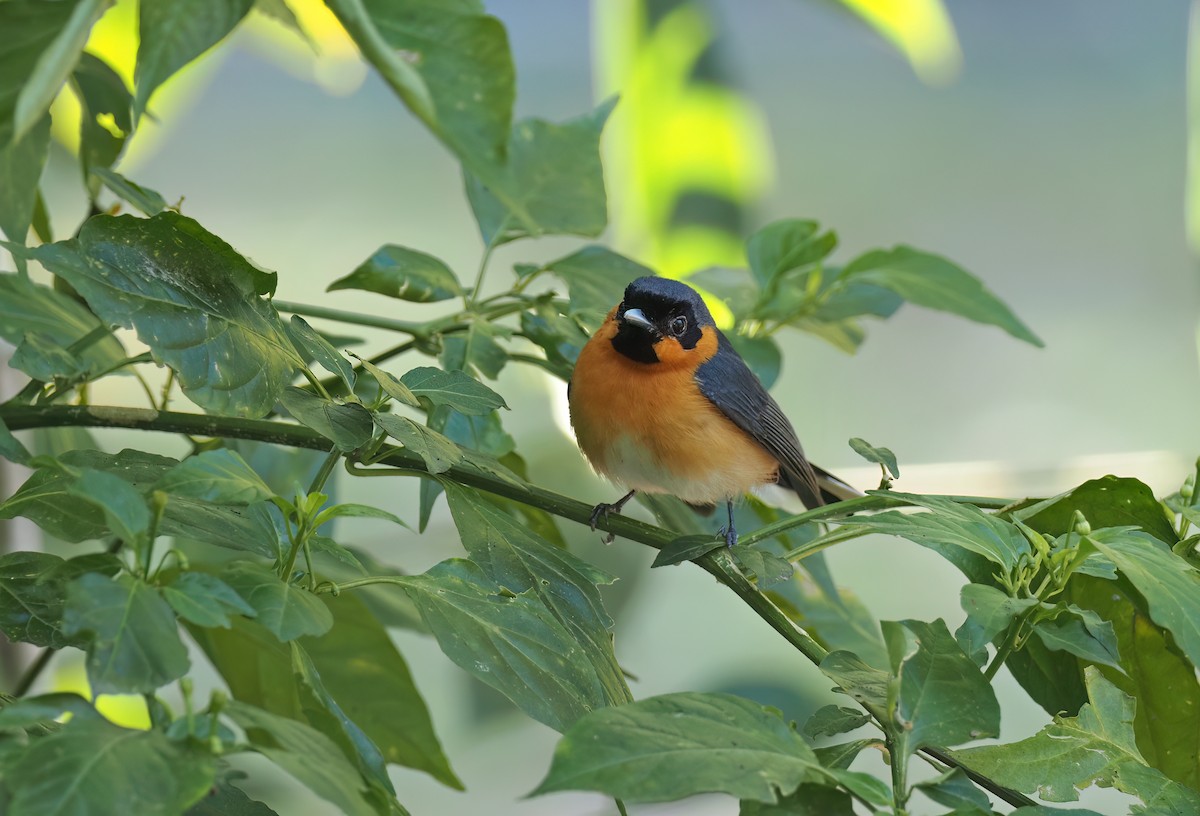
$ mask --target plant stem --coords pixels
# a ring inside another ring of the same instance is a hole
[[[320,306],[297,303],[276,299],[271,302],[280,311],[304,316],[322,318],[351,324],[385,329],[407,333],[416,337],[426,336],[428,332],[426,323],[399,320],[356,312],[352,312]]]
[[[13,696],[18,697],[24,696],[32,686],[57,652],[57,650],[46,647],[29,666],[19,679],[13,691]]]

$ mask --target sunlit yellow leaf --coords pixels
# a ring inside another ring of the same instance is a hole
[[[944,84],[955,79],[961,67],[962,57],[954,28],[941,0],[840,0],[844,5],[868,23],[893,44],[907,59],[920,79],[931,84]]]

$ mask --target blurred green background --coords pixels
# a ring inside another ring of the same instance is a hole
[[[836,4],[810,0],[728,0],[707,4],[720,37],[712,56],[749,105],[750,143],[760,145],[743,192],[745,225],[751,230],[780,217],[813,217],[840,234],[843,259],[870,248],[904,243],[945,255],[983,279],[1047,344],[1039,351],[997,331],[908,306],[887,323],[874,324],[859,354],[850,357],[813,336],[783,332],[784,369],[774,391],[813,460],[867,488],[878,478],[845,445],[855,435],[898,453],[904,490],[1009,496],[1049,494],[1107,472],[1141,477],[1160,493],[1175,489],[1200,448],[1196,274],[1184,234],[1188,4],[1080,0],[947,3],[963,54],[960,70],[918,74],[875,32]],[[120,166],[123,174],[156,190],[256,262],[280,273],[280,298],[407,318],[430,317],[437,308],[324,288],[387,242],[439,255],[469,281],[482,251],[455,163],[373,75],[333,58],[315,70],[261,20],[192,68],[160,114],[163,124]],[[827,681],[701,571],[688,567],[649,571],[652,552],[570,527],[564,530],[581,553],[622,577],[607,596],[616,616],[616,649],[638,697],[679,690],[732,690],[775,704],[799,719],[829,698]],[[614,812],[611,801],[585,794],[520,800],[545,773],[556,738],[449,663],[429,638],[398,632],[452,764],[469,789],[458,794],[415,772],[393,769],[400,797],[415,814],[581,814]],[[485,5],[507,25],[518,70],[518,114],[560,119],[590,110],[598,86],[597,20],[625,3],[548,0],[489,0]],[[828,555],[837,577],[884,619],[944,617],[957,627],[959,575],[936,556],[908,542],[872,537],[841,545]],[[592,502],[617,495],[587,470],[564,424],[565,387],[528,367],[508,366],[497,387],[514,409],[502,417],[529,463],[533,481]],[[420,537],[377,522],[346,523],[337,536],[415,572],[460,552],[448,515],[441,504],[428,532]],[[60,148],[48,172],[47,195],[57,234],[66,234],[85,213],[72,158]],[[340,497],[377,504],[416,519],[416,481],[342,478]],[[642,259],[630,218],[635,182],[618,144],[608,169],[617,247]],[[1006,741],[1034,733],[1046,718],[1002,672],[999,688]],[[578,244],[557,239],[504,247],[493,256],[492,280],[504,278],[511,263],[552,258]],[[635,809],[639,813],[733,814],[736,804],[717,798]],[[146,440],[114,431],[98,436],[105,447],[143,446]],[[388,344],[384,334],[312,321],[322,328]],[[139,400],[107,385],[92,396],[98,403]],[[287,813],[323,813],[325,805],[299,795]],[[1083,800],[1100,810],[1118,804],[1090,794]],[[613,128],[636,128],[619,106]],[[705,142],[703,129],[674,136]],[[392,370],[418,364],[402,357]]]

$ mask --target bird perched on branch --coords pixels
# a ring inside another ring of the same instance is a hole
[[[580,448],[597,472],[630,489],[618,502],[597,504],[591,519],[593,530],[601,517],[620,510],[638,492],[671,494],[694,506],[709,508],[724,501],[728,512],[728,526],[721,530],[729,547],[738,541],[733,518],[733,500],[759,485],[777,484],[794,491],[808,508],[857,495],[858,491],[808,462],[787,418],[715,323],[700,295],[686,284],[666,278],[640,277],[628,285],[622,298],[581,351],[568,391],[571,420]]]

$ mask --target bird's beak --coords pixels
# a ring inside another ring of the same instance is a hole
[[[645,315],[641,309],[627,309],[621,318],[626,322],[653,334],[659,334],[657,327]]]

